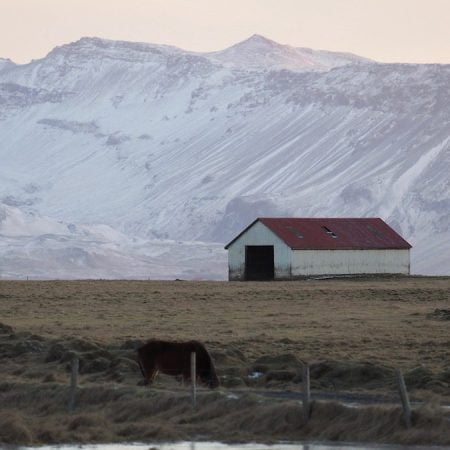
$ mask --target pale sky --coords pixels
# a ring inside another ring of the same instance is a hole
[[[295,46],[349,52],[384,62],[450,63],[450,0],[0,0],[0,56],[21,63],[43,57],[56,46],[75,41],[84,36],[172,45],[194,51],[209,51],[222,49],[243,40],[256,32],[280,43]]]

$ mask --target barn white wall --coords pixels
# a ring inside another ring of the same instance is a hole
[[[257,222],[241,236],[228,248],[229,276],[229,280],[241,280],[245,279],[245,247],[248,245],[274,245],[274,251],[275,278],[290,278],[291,250],[283,241],[264,225],[260,222]]]
[[[296,250],[292,252],[292,276],[302,276],[324,274],[354,274],[393,273],[410,274],[410,259],[409,250]]]

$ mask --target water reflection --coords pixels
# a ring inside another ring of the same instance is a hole
[[[31,447],[21,447],[21,450],[434,450],[439,450],[450,449],[450,447],[434,446],[414,446],[362,444],[321,444],[309,443],[283,444],[267,445],[254,443],[242,444],[227,444],[216,442],[177,442],[179,443],[129,444],[107,444],[85,445],[69,445],[53,446]]]

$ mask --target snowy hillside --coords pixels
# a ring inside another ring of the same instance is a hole
[[[216,244],[204,244],[197,242],[179,242],[171,240],[150,240],[128,237],[105,225],[75,225],[53,220],[31,213],[25,213],[17,208],[0,204],[0,278],[76,279],[85,278],[183,279],[216,279],[225,272],[227,263],[223,253],[223,246]]]
[[[200,54],[166,46],[86,38],[54,49],[47,57],[22,66],[0,59],[0,203],[1,277],[25,276],[32,259],[45,260],[48,267],[33,271],[39,277],[65,276],[72,271],[71,248],[93,255],[101,246],[103,258],[92,264],[80,257],[76,277],[226,278],[226,255],[221,245],[259,215],[331,216],[380,216],[413,244],[412,272],[450,274],[450,65],[377,64],[353,55],[301,49],[281,45],[257,36],[220,52]],[[14,234],[11,220],[20,216],[26,226]],[[53,228],[61,226],[64,239],[40,239],[45,234],[59,235]],[[110,230],[97,241],[90,235],[99,228]],[[167,249],[153,260],[153,246]],[[77,232],[69,231],[66,224],[72,224]]]

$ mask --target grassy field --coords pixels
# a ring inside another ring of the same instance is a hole
[[[438,405],[450,402],[450,278],[389,277],[378,278],[263,283],[120,281],[0,281],[0,444],[32,444],[74,442],[104,442],[206,439],[275,442],[281,440],[311,439],[401,443],[450,444],[449,413]],[[139,386],[141,376],[136,360],[136,347],[149,338],[180,340],[196,339],[205,342],[213,357],[222,386],[218,391],[199,389],[198,410],[192,411],[188,390],[171,377],[159,375],[152,388]],[[422,406],[414,411],[412,431],[404,428],[399,406],[378,405],[355,408],[331,402],[315,402],[309,424],[302,427],[302,409],[297,397],[301,388],[301,360],[310,363],[313,394],[329,395],[391,396],[397,404],[394,368],[402,368],[412,399],[422,401]],[[70,360],[76,355],[81,361],[76,411],[67,411]],[[288,392],[288,396],[267,396],[269,390]]]
[[[367,360],[403,368],[409,368],[422,365],[433,370],[447,368],[450,360],[450,322],[432,316],[435,309],[450,309],[450,278],[403,278],[395,278],[261,283],[127,281],[26,281],[0,281],[0,321],[18,330],[51,337],[76,336],[104,343],[121,342],[128,339],[163,338],[181,340],[195,338],[217,348],[235,347],[250,359],[269,354],[291,353],[306,361],[327,359],[338,360]]]

